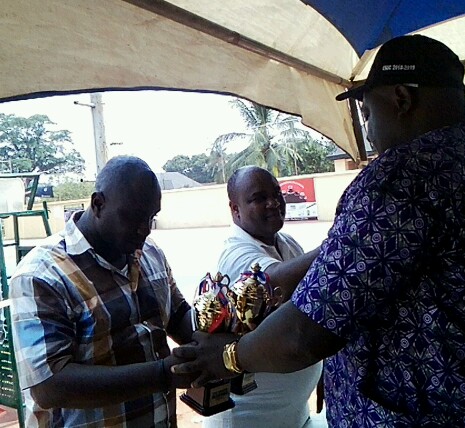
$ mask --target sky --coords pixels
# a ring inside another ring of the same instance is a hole
[[[203,153],[207,154],[217,136],[231,132],[245,132],[244,123],[238,111],[229,102],[234,98],[222,95],[169,91],[143,91],[139,92],[106,92],[102,94],[104,125],[109,157],[120,154],[130,154],[143,158],[155,172],[159,172],[166,161],[179,154],[191,155]],[[45,114],[56,124],[52,129],[65,129],[70,131],[74,146],[81,154],[85,161],[86,167],[85,178],[91,180],[95,178],[96,170],[92,116],[90,107],[75,104],[74,102],[90,103],[90,94],[78,94],[4,103],[0,103],[0,113],[11,114],[27,117],[37,114]],[[244,148],[239,146],[232,151],[238,151]]]

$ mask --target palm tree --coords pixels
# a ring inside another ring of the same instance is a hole
[[[214,178],[216,183],[226,183],[226,174],[225,167],[227,154],[226,153],[225,144],[226,146],[225,139],[217,138],[213,144],[210,151],[208,168]]]
[[[289,166],[291,163],[293,166],[293,174],[298,175],[300,171],[298,165],[302,160],[302,157],[300,153],[303,147],[311,137],[309,132],[295,126],[300,122],[297,117],[288,115],[285,119],[277,124],[277,126],[279,133],[280,144],[278,144],[277,149],[283,161],[281,172],[286,169],[291,170]]]
[[[288,163],[293,163],[296,175],[298,171],[298,162],[301,158],[298,152],[298,144],[306,141],[308,132],[294,126],[299,122],[298,118],[272,110],[259,104],[238,99],[234,99],[231,103],[238,108],[248,131],[244,133],[230,133],[219,136],[215,141],[210,155],[217,158],[219,153],[223,153],[222,159],[224,163],[224,155],[226,146],[240,140],[247,141],[247,147],[238,153],[234,154],[226,166],[227,176],[239,167],[247,165],[255,165],[265,168],[279,178]],[[226,172],[223,177],[225,179]]]

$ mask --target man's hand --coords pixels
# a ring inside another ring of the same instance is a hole
[[[193,340],[196,342],[173,349],[173,355],[185,362],[171,366],[171,371],[176,375],[187,375],[196,378],[192,383],[191,387],[199,387],[204,385],[209,381],[233,377],[238,375],[228,371],[225,367],[223,361],[223,350],[225,345],[237,339],[237,336],[230,334],[209,334],[197,331],[193,335]]]
[[[169,387],[178,389],[189,388],[194,380],[200,375],[200,372],[184,374],[185,373],[175,374],[171,369],[173,366],[184,362],[186,360],[178,358],[174,355],[170,355],[164,359],[164,364],[165,374],[167,381]],[[194,345],[192,342],[190,345]]]

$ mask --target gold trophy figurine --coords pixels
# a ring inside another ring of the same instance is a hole
[[[265,272],[261,272],[260,264],[256,263],[251,267],[251,271],[242,273],[240,279],[235,283],[229,287],[228,296],[235,310],[235,316],[232,322],[231,331],[236,334],[243,335],[255,329],[268,314],[282,302],[282,293],[280,288],[271,289],[269,277]],[[257,387],[253,373],[244,373],[231,380],[231,392],[240,395],[246,394]]]
[[[225,332],[229,331],[233,316],[233,308],[227,296],[227,292],[229,283],[229,277],[218,272],[213,280],[208,272],[204,278],[203,278],[196,293],[196,296],[193,303],[193,322],[194,330],[198,330],[209,333],[221,332]],[[180,396],[181,400],[198,413],[204,416],[209,416],[229,409],[235,406],[234,402],[230,397],[231,384],[229,380],[220,380],[207,383],[204,387],[187,389],[185,393]]]

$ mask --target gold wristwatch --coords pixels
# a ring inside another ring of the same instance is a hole
[[[238,340],[235,341],[224,346],[223,355],[223,362],[226,369],[231,372],[236,374],[240,374],[244,372],[240,367],[238,363],[237,351],[236,347],[237,347]]]

